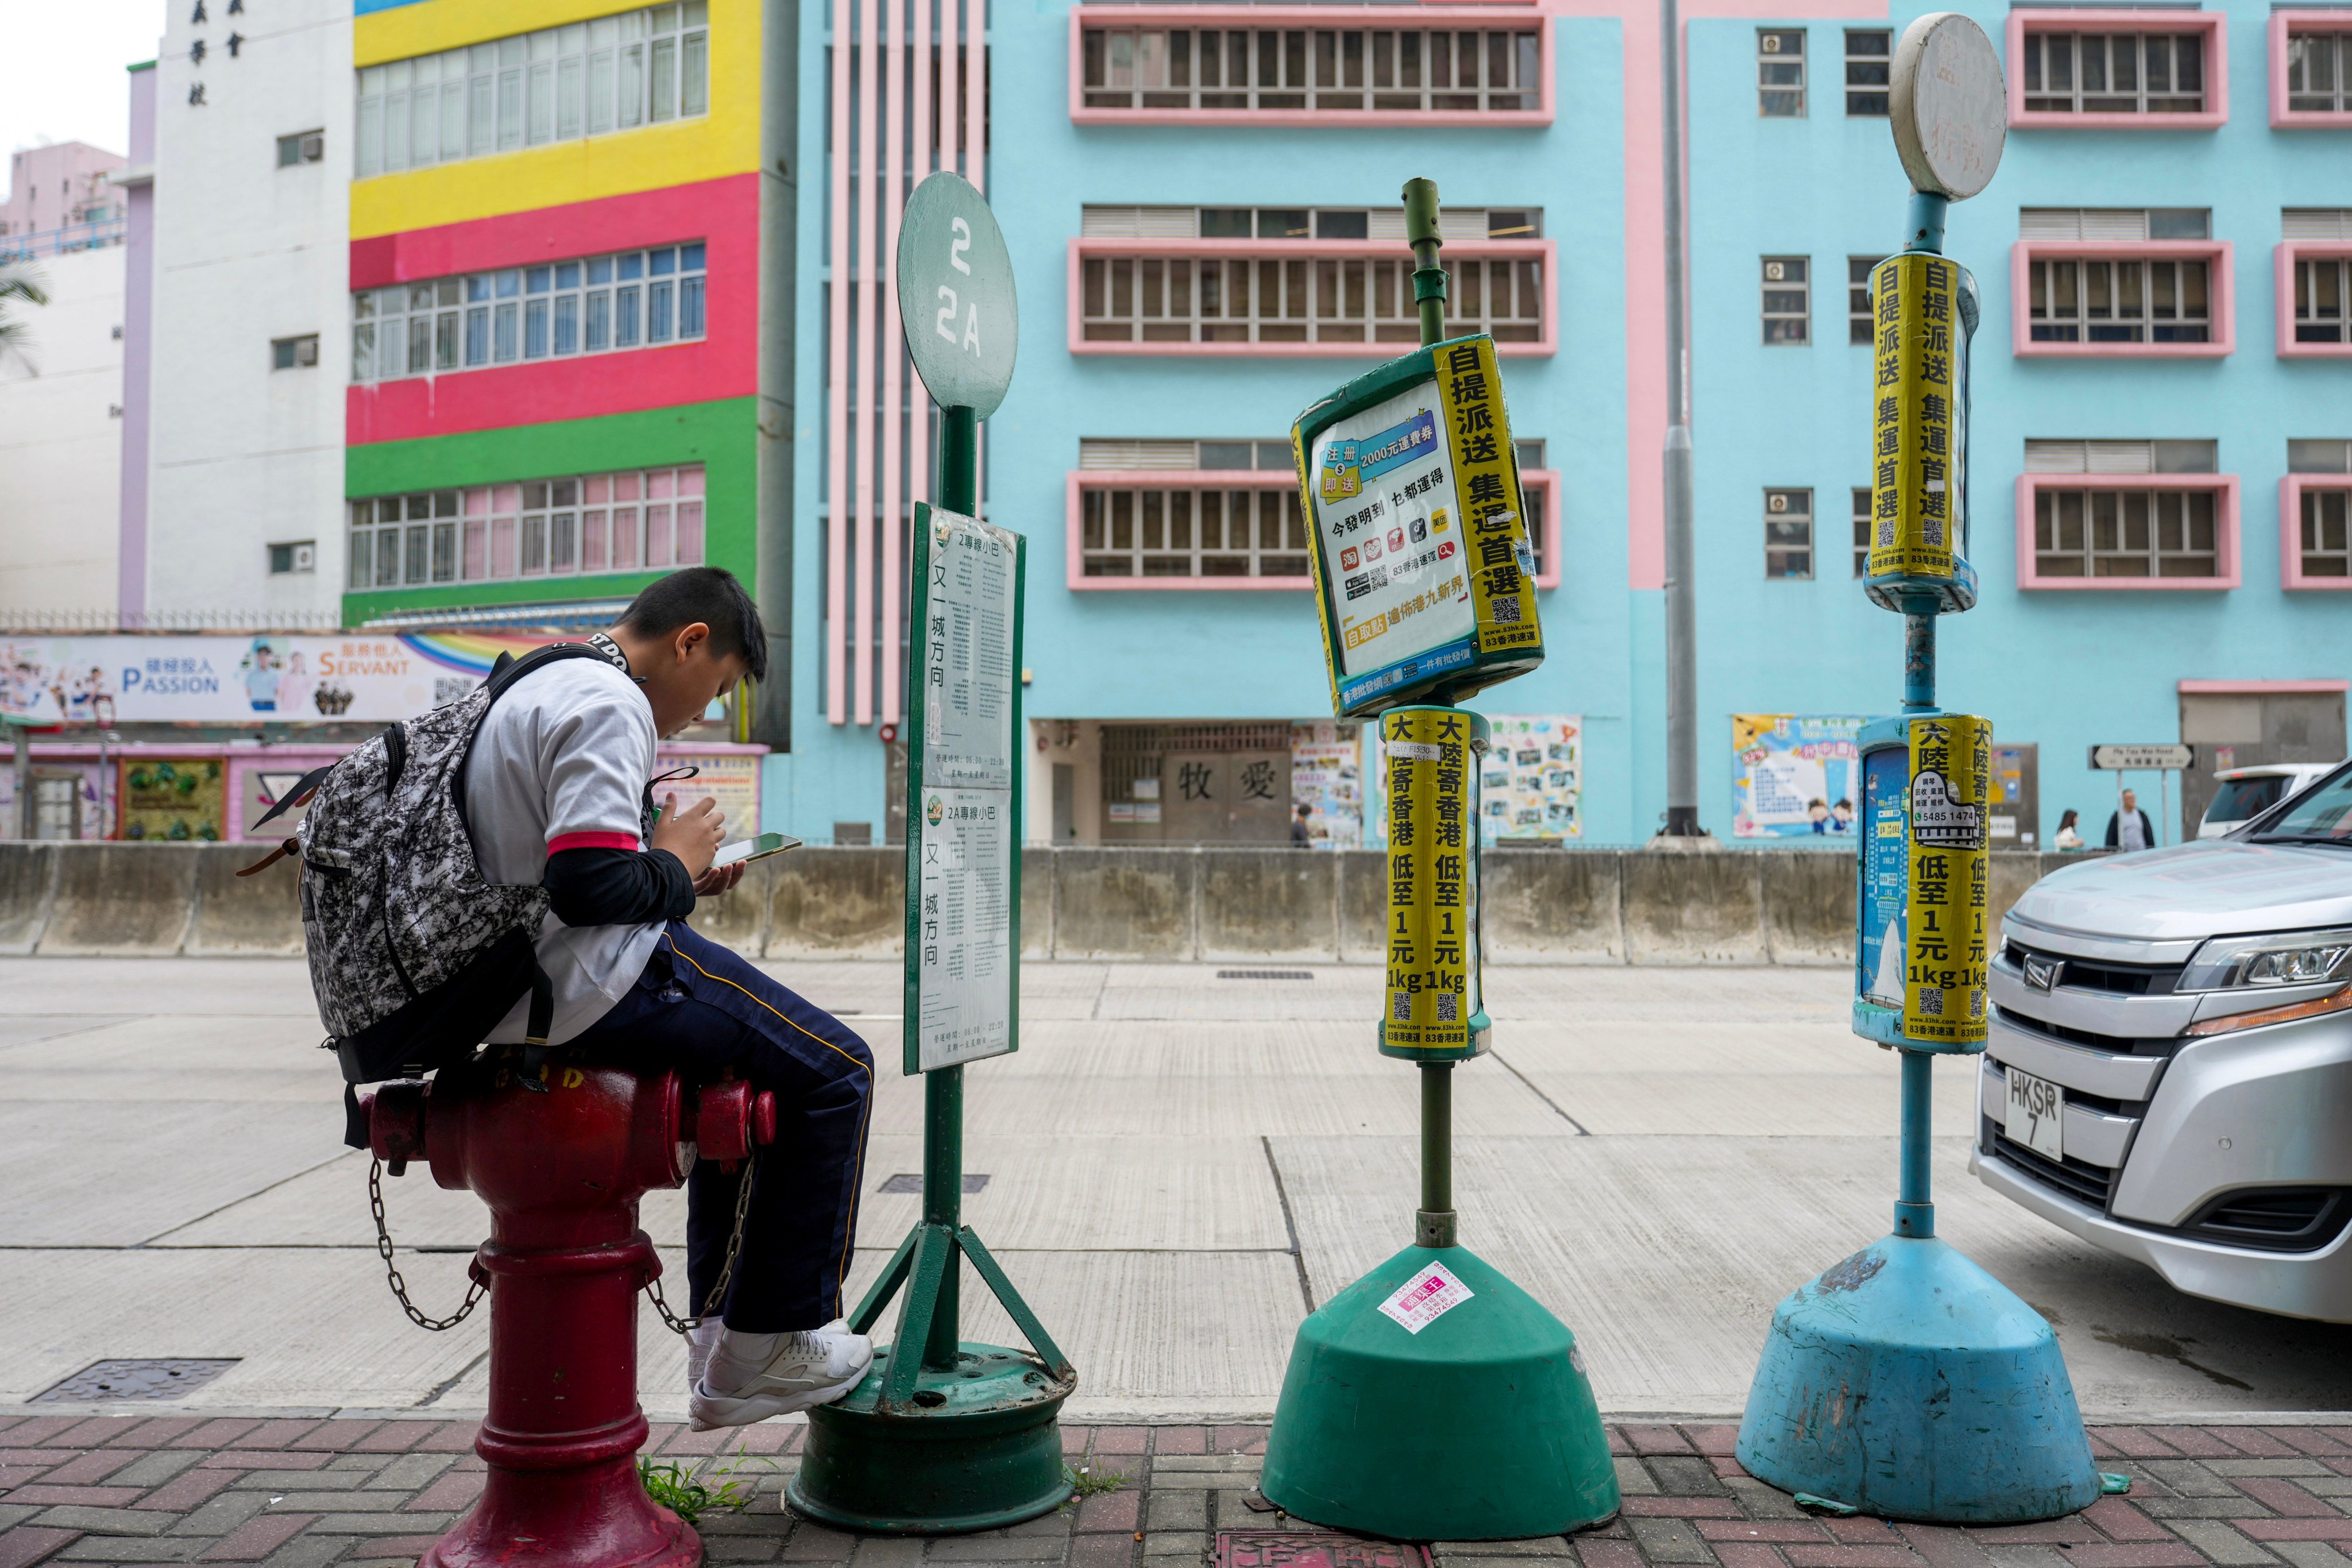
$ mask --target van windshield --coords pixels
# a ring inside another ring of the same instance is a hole
[[[2239,778],[2221,782],[2205,815],[2205,820],[2215,824],[2242,822],[2252,818],[2280,801],[2288,778],[2279,775]]]
[[[2352,769],[2342,770],[2296,798],[2278,819],[2268,824],[2264,831],[2254,836],[2259,841],[2278,841],[2331,843],[2352,848]]]

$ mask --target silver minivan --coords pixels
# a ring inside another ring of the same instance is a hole
[[[1988,1186],[2098,1247],[2145,1263],[2188,1293],[2285,1315],[2352,1322],[2352,763],[2217,838],[2065,867],[2035,883],[2008,913],[1989,982],[1992,1007],[1972,1169]]]

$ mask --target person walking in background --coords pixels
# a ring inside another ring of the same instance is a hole
[[[2070,807],[2063,814],[2056,832],[2054,842],[2055,847],[2061,851],[2081,850],[2085,847],[2078,828],[2079,813]]]
[[[1295,815],[1290,828],[1290,841],[1293,847],[1313,848],[1314,834],[1309,821],[1314,807],[1308,803],[1298,803],[1295,809]]]
[[[2124,790],[2121,796],[2121,809],[2111,816],[2105,834],[2105,847],[2128,853],[2155,847],[2156,838],[2152,824],[2147,815],[2137,807],[2135,791]]]

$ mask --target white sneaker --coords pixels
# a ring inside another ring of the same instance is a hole
[[[686,1354],[689,1398],[699,1382],[718,1343],[724,1326],[716,1315],[696,1322],[687,1332]],[[707,1429],[698,1425],[696,1430]]]
[[[740,1426],[830,1403],[856,1388],[872,1365],[873,1352],[868,1336],[849,1332],[845,1321],[837,1319],[819,1329],[775,1334],[751,1334],[724,1329],[691,1393],[689,1409],[696,1430]]]

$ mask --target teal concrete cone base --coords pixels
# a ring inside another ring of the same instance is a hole
[[[2100,1481],[2059,1345],[2044,1320],[1979,1267],[1938,1239],[1889,1237],[1835,1266],[1784,1300],[1776,1312],[1738,1434],[1737,1458],[1749,1473],[1785,1491],[1811,1493],[1879,1517],[1960,1524],[2023,1522],[2051,1519],[2087,1506],[2100,1495]]]
[[[948,1534],[1003,1527],[1044,1515],[1071,1497],[1056,1417],[1073,1383],[1052,1376],[1035,1356],[1002,1347],[964,1342],[954,1371],[920,1371],[908,1411],[879,1411],[892,1347],[877,1347],[871,1373],[844,1400],[813,1409],[800,1468],[786,1492],[792,1507],[807,1517],[847,1529],[890,1534]]]
[[[1297,1332],[1263,1466],[1261,1492],[1286,1512],[1311,1522],[1396,1540],[1500,1540],[1557,1534],[1601,1521],[1619,1510],[1619,1488],[1596,1404],[1570,1331],[1543,1306],[1465,1248],[1413,1247],[1384,1262],[1310,1316]],[[1439,1264],[1474,1293],[1413,1332],[1380,1310],[1381,1302]]]

